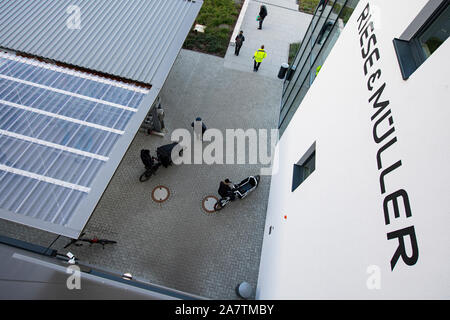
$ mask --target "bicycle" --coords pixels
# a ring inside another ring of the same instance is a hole
[[[70,245],[81,246],[84,244],[80,243],[77,242],[88,242],[90,247],[91,246],[94,244],[101,244],[103,248],[104,249],[105,249],[105,245],[110,244],[116,244],[117,242],[112,240],[104,239],[100,239],[96,237],[90,238],[80,238],[82,237],[86,234],[84,233],[82,233],[78,239],[71,239],[71,241],[63,248],[68,248]]]
[[[228,193],[231,193],[231,196],[225,193],[221,192],[222,184],[219,190],[219,194],[223,197],[215,203],[214,207],[215,211],[219,211],[223,209],[228,203],[233,201],[237,199],[243,199],[251,192],[256,189],[260,182],[260,175],[250,176],[239,183],[239,184],[235,185],[235,189],[232,190]],[[228,178],[224,181],[227,182]]]
[[[152,175],[154,175],[161,165],[166,168],[173,164],[172,157],[172,152],[174,148],[178,152],[178,156],[181,157],[183,156],[183,147],[176,142],[170,144],[164,145],[157,148],[157,157],[150,156],[150,151],[146,149],[141,149],[141,159],[145,167],[145,172],[140,176],[139,181],[142,182],[149,180]]]

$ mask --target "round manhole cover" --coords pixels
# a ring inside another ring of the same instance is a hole
[[[170,194],[170,192],[168,188],[164,186],[160,185],[156,187],[155,187],[152,192],[152,198],[155,202],[160,203],[164,202],[165,201],[169,198]]]
[[[206,196],[202,201],[202,206],[203,210],[207,213],[213,213],[215,212],[214,205],[218,202],[218,198],[214,196],[210,195],[208,196]]]

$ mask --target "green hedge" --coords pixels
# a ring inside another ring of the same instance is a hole
[[[299,11],[305,12],[306,13],[313,14],[315,9],[317,6],[320,0],[299,0]]]
[[[191,30],[185,42],[183,47],[187,49],[195,50],[215,55],[224,56],[227,50],[232,32],[236,21],[238,17],[240,5],[236,5],[235,0],[205,0],[197,18],[196,23],[206,26],[205,33],[195,33]]]
[[[314,11],[318,4],[320,0],[299,0],[299,11],[301,11],[307,13],[314,14]],[[342,11],[340,16],[344,23],[348,23],[347,22],[352,14],[354,9],[346,6]],[[333,12],[338,13],[339,13],[342,7],[338,2],[333,8]],[[334,2],[335,1],[328,1],[328,6],[333,6]]]

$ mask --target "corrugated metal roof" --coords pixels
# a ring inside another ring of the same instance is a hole
[[[1,0],[0,13],[0,47],[38,56],[140,82],[151,84],[166,55],[175,50],[177,55],[180,49],[179,36],[182,32],[181,40],[185,38],[201,7],[203,1],[173,0],[60,0]],[[79,7],[79,29],[72,29],[77,27],[77,11],[70,10],[74,6]]]

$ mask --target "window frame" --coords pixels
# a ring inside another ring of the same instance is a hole
[[[433,0],[428,3],[401,36],[393,39],[393,43],[396,53],[403,79],[403,80],[407,80],[431,55],[427,57],[424,53],[419,39],[441,15],[450,5],[450,0]]]
[[[316,143],[315,141],[312,145],[305,153],[298,162],[293,165],[293,170],[292,187],[291,191],[293,192],[316,170]],[[304,171],[305,169],[305,164],[309,163],[312,158],[314,158],[314,169],[305,177]]]

